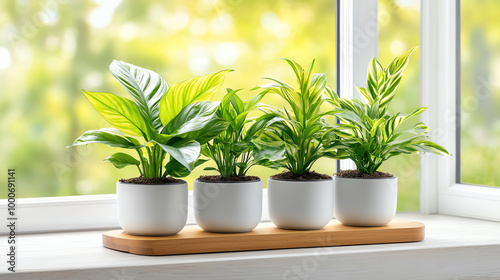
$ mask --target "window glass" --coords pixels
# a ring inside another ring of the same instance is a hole
[[[414,46],[420,45],[420,0],[379,0],[379,61],[385,66],[389,64],[393,58],[401,54],[406,50]],[[398,211],[419,211],[419,200],[420,166],[419,155],[401,155],[392,158],[382,165],[380,170],[391,173],[398,177]],[[401,82],[398,88],[396,96],[393,100],[389,109],[391,113],[401,112],[407,115],[419,107],[420,51],[418,48],[411,57]],[[403,129],[409,128],[418,122],[418,118],[404,125]]]
[[[58,0],[44,1],[19,0],[0,2],[0,108],[1,128],[0,171],[16,168],[19,197],[35,197],[114,193],[117,179],[139,176],[134,166],[118,170],[101,160],[119,150],[96,144],[85,147],[66,149],[84,131],[109,126],[88,103],[80,90],[111,92],[124,97],[130,98],[108,71],[108,66],[114,58],[156,71],[162,75],[170,85],[195,76],[229,68],[237,70],[228,75],[224,87],[245,88],[243,96],[246,100],[253,94],[247,90],[265,82],[259,78],[270,76],[293,83],[293,73],[280,58],[291,58],[305,66],[316,58],[316,72],[327,72],[328,86],[335,87],[335,18],[334,1],[322,0],[265,1],[220,0],[170,1],[95,0],[69,1]],[[314,169],[319,172],[331,174],[335,171],[335,161],[326,159],[318,162]],[[265,179],[278,171],[257,167],[249,172]],[[276,106],[283,105],[279,98],[270,96],[264,101]],[[199,168],[185,180],[190,183],[204,171]],[[1,188],[0,197],[6,198],[5,188]],[[224,95],[222,88],[216,99]]]
[[[461,34],[461,109],[460,162],[461,182],[466,183],[493,186],[500,186],[500,173],[497,169],[500,165],[500,38],[498,34],[500,27],[500,2],[493,0],[483,0],[479,1],[461,0]]]

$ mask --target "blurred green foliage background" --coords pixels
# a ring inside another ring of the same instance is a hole
[[[242,97],[247,99],[254,94],[248,90],[264,82],[261,77],[269,76],[293,83],[293,75],[280,57],[292,58],[305,66],[316,58],[315,72],[327,72],[328,86],[335,88],[335,16],[334,1],[322,0],[264,1],[220,0],[172,1],[90,0],[70,2],[64,0],[34,1],[19,0],[0,2],[0,114],[2,121],[1,132],[0,169],[17,168],[18,197],[39,197],[114,193],[117,179],[139,176],[132,166],[119,170],[101,160],[114,152],[111,147],[96,145],[66,149],[83,131],[110,126],[92,109],[80,89],[111,92],[128,98],[126,93],[107,70],[113,59],[121,60],[159,72],[170,85],[192,77],[225,69],[236,69],[227,77],[224,87],[244,88]],[[420,0],[380,0],[379,5],[379,58],[384,66],[405,50],[420,43]],[[419,206],[419,155],[413,155],[390,159],[380,170],[394,173],[399,179],[399,211],[417,211]],[[391,110],[409,113],[419,105],[419,51],[412,56]],[[313,167],[316,171],[331,174],[335,173],[335,160],[322,159]],[[254,166],[249,173],[265,178],[279,171]],[[200,175],[210,173],[198,167],[186,180],[190,183]],[[276,106],[284,105],[278,97],[269,96],[263,101]],[[215,99],[220,98],[225,91],[221,89]],[[2,188],[1,197],[5,198],[7,192]]]

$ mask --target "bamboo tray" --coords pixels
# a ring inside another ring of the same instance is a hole
[[[422,223],[408,220],[394,219],[389,225],[381,227],[355,227],[345,226],[333,219],[325,228],[318,230],[290,230],[280,229],[269,223],[261,223],[254,231],[245,233],[217,233],[205,232],[196,225],[186,226],[179,234],[172,236],[154,237],[129,235],[120,230],[114,230],[103,233],[103,245],[107,248],[142,255],[166,255],[221,252],[258,250],[296,248],[352,245],[392,243],[423,241],[425,234],[425,227]]]

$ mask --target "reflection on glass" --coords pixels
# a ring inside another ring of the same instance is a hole
[[[500,163],[500,38],[498,34],[500,27],[500,2],[493,0],[474,1],[470,0],[461,0],[461,117],[461,153],[460,157],[461,175],[461,181],[465,183],[494,186],[500,186],[500,174],[498,170]]]
[[[420,0],[379,0],[379,59],[383,65],[389,63],[396,56],[401,54],[406,50],[414,46],[420,45]],[[420,164],[418,155],[402,155],[390,159],[381,166],[380,170],[391,173],[398,177],[398,211],[419,211],[419,202]],[[411,58],[409,64],[406,69],[396,96],[392,102],[390,109],[391,112],[401,112],[406,113],[411,112],[417,108],[419,103],[420,55],[420,51],[418,48]],[[418,118],[410,123],[406,123],[404,129],[410,128],[418,122]]]

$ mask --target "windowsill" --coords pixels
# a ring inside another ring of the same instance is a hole
[[[199,277],[205,279],[222,279],[226,277],[233,279],[293,279],[374,279],[374,274],[379,279],[406,279],[411,275],[411,279],[429,279],[452,278],[463,276],[487,277],[500,276],[500,223],[440,215],[423,215],[415,213],[397,213],[399,218],[421,221],[426,224],[426,238],[423,242],[390,244],[275,250],[167,256],[155,257],[134,255],[111,250],[102,247],[101,238],[102,231],[89,231],[18,235],[18,273],[8,272],[4,264],[0,272],[2,279],[16,278],[16,274],[24,274],[24,279],[56,279],[77,278],[86,276],[90,279],[159,279],[191,279]],[[1,236],[0,243],[6,245],[6,236]]]

